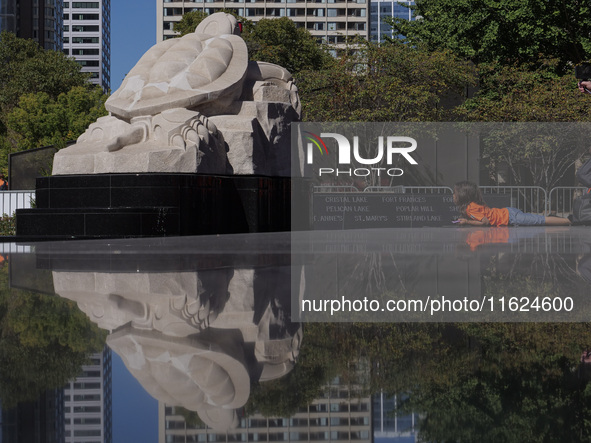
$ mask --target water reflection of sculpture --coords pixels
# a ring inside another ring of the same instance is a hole
[[[121,273],[53,272],[55,291],[62,296],[74,300],[93,322],[111,332],[106,343],[121,356],[126,366],[152,396],[162,402],[195,411],[206,424],[215,429],[228,429],[237,424],[236,409],[244,405],[249,398],[251,381],[265,381],[283,376],[292,369],[299,350],[301,331],[300,324],[290,323],[288,269],[273,268],[273,271],[246,269],[222,269],[177,273]],[[258,278],[265,272],[265,279]]]

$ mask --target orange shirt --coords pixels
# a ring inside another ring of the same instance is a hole
[[[488,219],[491,226],[504,226],[508,225],[509,221],[509,212],[507,208],[490,208],[486,206],[479,205],[473,202],[468,205],[466,209],[467,217],[480,221],[485,217]]]

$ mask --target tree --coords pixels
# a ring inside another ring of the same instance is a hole
[[[457,110],[462,119],[471,121],[506,122],[561,122],[590,121],[589,100],[576,89],[576,79],[571,75],[557,76],[549,72],[556,63],[548,63],[549,67],[543,66],[534,67],[530,65],[512,66],[504,66],[498,63],[479,65],[480,82],[478,92]]]
[[[81,72],[78,63],[61,52],[44,50],[35,41],[18,38],[13,33],[1,32],[0,37],[0,114],[0,172],[7,174],[8,153],[15,151],[57,142],[63,144],[63,140],[73,139],[82,132],[81,125],[86,125],[105,112],[97,101],[105,99],[98,99],[99,91],[91,92],[87,74]],[[75,106],[70,109],[58,109],[66,106]],[[60,99],[60,94],[67,94]],[[88,93],[89,97],[81,97]]]
[[[429,52],[397,42],[379,45],[374,43],[360,42],[339,58],[331,60],[327,68],[319,71],[306,71],[301,74],[298,85],[303,107],[304,121],[367,121],[372,122],[437,121],[446,120],[450,114],[449,98],[463,99],[464,89],[474,82],[474,68],[447,51],[437,51]]]
[[[17,38],[14,34],[7,32],[1,32],[0,37],[0,82],[0,118],[13,107],[17,104],[20,96],[27,93],[44,92],[55,100],[62,93],[69,91],[73,86],[84,86],[88,78],[88,74],[82,73],[78,64],[75,60],[67,57],[61,52],[42,49],[37,43],[31,40]]]
[[[417,0],[413,8],[417,21],[407,21],[400,19],[390,20],[395,33],[400,33],[412,44],[426,44],[430,50],[450,49],[460,56],[467,58],[476,63],[487,62],[499,62],[503,64],[526,63],[536,63],[541,60],[551,58],[560,60],[556,67],[557,71],[564,73],[572,70],[572,63],[577,64],[591,56],[591,13],[588,2],[584,0]]]
[[[18,105],[9,112],[6,118],[7,128],[13,151],[24,150],[49,145],[63,147],[67,141],[74,140],[85,131],[88,126],[102,116],[107,115],[104,105],[107,97],[99,86],[93,88],[77,86],[66,93],[61,94],[54,100],[45,92],[25,94],[20,97]]]
[[[306,29],[297,27],[293,21],[286,17],[275,19],[262,19],[256,23],[245,37],[249,50],[249,55],[252,60],[263,61],[276,64],[285,68],[296,77],[301,71],[322,69],[330,60],[330,56],[327,52]]]
[[[194,32],[199,23],[209,15],[202,11],[191,11],[186,13],[182,16],[181,20],[173,24],[173,30],[179,34],[178,36],[180,37]]]
[[[285,68],[293,75],[297,75],[300,71],[320,69],[328,62],[330,56],[326,50],[318,44],[315,38],[304,28],[298,28],[294,22],[286,17],[275,19],[262,19],[256,23],[239,16],[231,10],[222,10],[233,15],[243,24],[242,36],[246,43],[249,51],[250,60],[262,61],[277,64]],[[182,20],[174,24],[174,30],[179,32],[179,37],[193,32],[200,22],[207,17],[206,13],[199,11],[193,11],[184,14]]]
[[[89,355],[102,350],[105,344],[106,333],[91,323],[87,316],[78,309],[75,303],[53,295],[31,293],[8,288],[8,266],[0,269],[0,358],[2,362],[0,366],[0,396],[4,407],[9,408],[22,401],[30,401],[36,399],[41,392],[49,389],[62,387],[79,373],[82,365],[86,363]]]
[[[496,176],[500,165],[506,165],[517,184],[527,183],[549,189],[557,185],[588,150],[584,128],[573,125],[520,125],[516,122],[591,122],[590,101],[576,89],[576,80],[570,75],[558,77],[544,67],[536,69],[526,65],[516,66],[504,66],[498,63],[480,65],[481,80],[480,89],[476,95],[458,108],[457,112],[461,119],[480,122],[512,122],[512,124],[493,126],[482,140],[482,155],[492,176]]]
[[[4,118],[6,126],[4,137],[0,133],[0,171],[6,175],[9,153],[51,145],[59,149],[66,146],[66,142],[77,139],[86,129],[89,125],[102,116],[107,114],[104,104],[107,97],[99,86],[92,87],[88,84],[84,86],[77,86],[66,92],[61,94],[55,99],[45,92],[23,94],[19,99],[18,104],[5,114]],[[51,165],[45,165],[46,169],[51,170]]]
[[[577,372],[581,352],[591,339],[591,326],[583,323],[496,323],[424,324],[349,324],[317,323],[307,324],[298,365],[303,373],[285,383],[291,408],[285,411],[293,413],[296,406],[305,406],[309,400],[305,398],[310,384],[316,385],[317,378],[325,382],[336,375],[341,381],[362,388],[361,395],[367,396],[379,392],[389,395],[397,394],[399,416],[415,411],[422,419],[417,425],[421,441],[513,442],[534,441],[587,441],[590,436],[591,384]],[[273,391],[255,393],[268,407],[279,398]],[[366,368],[372,376],[368,384],[364,379],[365,371],[358,368]],[[278,410],[269,408],[266,413],[277,416]],[[260,406],[256,400],[251,406]]]

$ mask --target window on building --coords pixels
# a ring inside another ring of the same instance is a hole
[[[86,44],[99,43],[99,37],[72,37],[72,43],[77,44]]]
[[[182,8],[164,8],[163,14],[165,15],[163,16],[181,16],[183,15],[183,11]]]
[[[75,406],[74,409],[74,413],[100,413],[101,411],[101,407],[99,406]]]
[[[99,18],[99,14],[82,14],[76,13],[78,14],[72,14],[72,20],[98,20]]]
[[[365,22],[355,22],[351,23],[348,23],[348,25],[347,29],[352,30],[363,31],[367,28],[365,28],[366,24]],[[344,398],[348,398],[346,397],[341,397]]]
[[[74,388],[77,389],[100,389],[101,385],[100,382],[77,382],[75,383],[74,384]]]
[[[74,418],[74,424],[79,425],[86,425],[101,424],[101,420],[102,421],[100,417],[96,418]]]
[[[73,48],[71,51],[72,55],[99,55],[99,49],[95,48],[84,49],[80,48]],[[99,377],[100,375],[101,374],[97,375],[89,375]]]
[[[98,32],[99,30],[99,26],[97,25],[72,25],[72,32]]]
[[[75,8],[79,9],[88,8],[99,8],[99,2],[72,2],[72,7]]]
[[[74,430],[74,436],[77,437],[99,436],[101,436],[101,431],[102,430],[99,429],[95,430]]]
[[[85,395],[74,395],[74,401],[100,401],[102,397],[98,394],[87,394]]]

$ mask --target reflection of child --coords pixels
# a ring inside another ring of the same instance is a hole
[[[470,250],[474,251],[480,246],[484,244],[497,243],[509,243],[510,239],[510,229],[506,228],[493,229],[495,230],[487,229],[481,229],[467,230],[470,232],[466,238],[466,243],[470,246]]]
[[[468,181],[463,181],[455,184],[453,197],[456,205],[460,208],[461,216],[458,220],[460,224],[466,224],[479,226],[534,225],[571,225],[568,219],[556,217],[547,217],[537,214],[525,213],[518,209],[510,207],[504,208],[489,208],[484,202],[481,191],[476,184]]]

